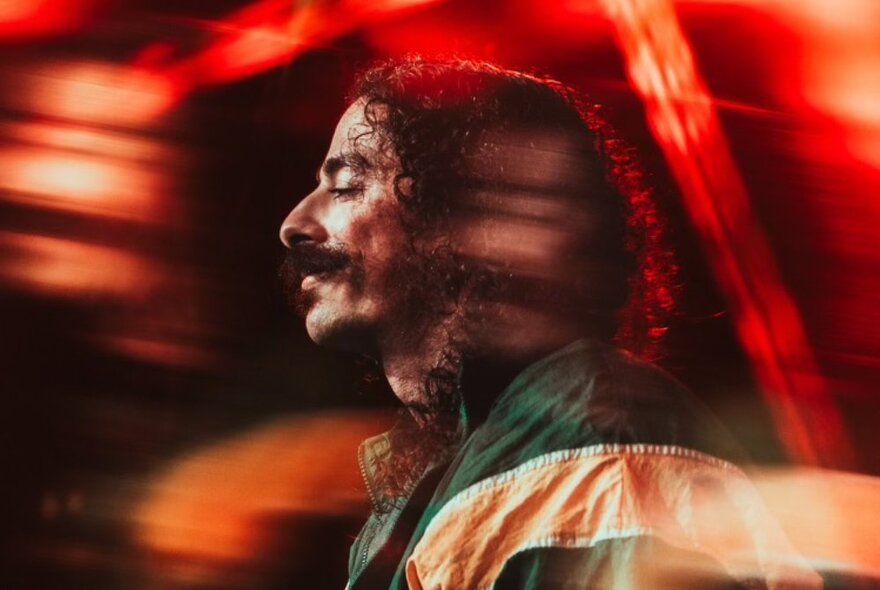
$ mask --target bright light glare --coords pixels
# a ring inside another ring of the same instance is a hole
[[[172,83],[164,77],[139,69],[102,63],[85,62],[73,64],[54,64],[51,72],[47,71],[33,89],[32,102],[38,111],[81,122],[108,125],[138,125],[152,122],[166,111],[175,100],[175,92]]]
[[[112,296],[121,298],[149,292],[157,276],[155,270],[149,262],[135,254],[114,248],[85,243],[73,240],[13,232],[0,232],[0,250],[4,253],[0,261],[0,277],[9,284],[17,285],[26,289],[57,296],[82,297],[92,295]]]
[[[0,150],[0,187],[6,189],[5,199],[24,202],[30,205],[98,215],[142,220],[159,219],[162,213],[161,205],[164,201],[163,180],[160,171],[134,163],[48,149],[26,148]]]

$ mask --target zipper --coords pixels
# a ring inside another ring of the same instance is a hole
[[[363,444],[359,447],[358,454],[358,463],[361,475],[365,483],[365,487],[374,512],[378,512],[379,508],[378,501],[371,482],[367,474],[364,455],[365,453]]]
[[[365,452],[363,443],[358,450],[358,462],[361,475],[364,481],[368,497],[371,503],[374,514],[378,513],[378,502],[371,482],[367,475],[365,460]],[[375,537],[377,524],[374,520],[369,531],[369,537],[365,536],[362,542],[363,549],[361,555],[360,570],[356,573],[359,575],[364,571],[368,557],[370,545]]]
[[[375,537],[378,522],[373,522],[370,528],[370,536],[363,539],[363,548],[361,558],[360,568],[358,572],[358,577],[365,570],[369,553],[369,549]]]

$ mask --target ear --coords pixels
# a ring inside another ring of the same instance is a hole
[[[410,199],[413,195],[412,191],[413,187],[413,179],[410,175],[399,174],[394,177],[394,187],[397,195],[406,199]]]

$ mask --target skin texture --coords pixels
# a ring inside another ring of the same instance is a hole
[[[385,287],[401,251],[408,249],[407,239],[399,220],[399,206],[391,186],[392,176],[385,172],[388,161],[378,162],[380,156],[387,160],[387,156],[377,153],[368,138],[358,141],[358,153],[372,159],[373,168],[362,171],[343,163],[338,169],[326,163],[354,153],[354,139],[369,130],[364,126],[362,105],[355,103],[343,115],[334,133],[324,164],[319,172],[319,185],[293,209],[282,224],[280,238],[287,248],[310,241],[318,245],[343,250],[352,260],[352,265],[339,271],[306,276],[300,287],[310,302],[305,313],[306,328],[311,339],[319,345],[361,352],[372,352],[382,333],[390,329],[388,318],[397,300]]]
[[[363,102],[352,103],[340,119],[318,177],[319,185],[291,211],[281,226],[280,237],[285,246],[295,251],[298,246],[311,244],[345,252],[352,262],[339,271],[306,275],[300,288],[306,300],[304,311],[307,333],[316,344],[336,349],[369,354],[379,359],[392,389],[405,405],[415,407],[430,405],[423,388],[428,371],[439,364],[451,336],[443,321],[420,321],[417,312],[420,303],[413,300],[412,291],[400,287],[412,281],[412,270],[406,263],[413,246],[401,220],[401,205],[393,191],[393,177],[399,167],[389,153],[378,150],[364,121]],[[366,160],[366,170],[358,170],[359,166],[335,164],[340,159],[350,159],[354,152]]]
[[[455,359],[463,346],[493,358],[530,359],[559,347],[579,336],[577,326],[562,312],[559,297],[554,305],[530,306],[514,300],[473,298],[466,283],[456,297],[442,303],[443,313],[424,313],[430,306],[418,284],[427,278],[414,251],[430,251],[434,242],[451,244],[458,259],[473,261],[504,275],[530,277],[557,294],[570,291],[576,263],[568,254],[590,221],[564,196],[572,167],[570,152],[556,137],[510,134],[498,138],[489,155],[475,160],[483,176],[498,175],[520,187],[514,193],[482,193],[471,195],[470,213],[452,215],[442,237],[422,234],[412,239],[402,219],[404,206],[394,193],[393,181],[401,166],[393,154],[382,148],[364,118],[364,101],[356,101],[345,111],[337,127],[318,177],[318,186],[293,209],[282,224],[280,238],[296,257],[298,248],[314,246],[342,253],[349,262],[342,268],[328,272],[301,273],[300,296],[307,332],[314,343],[336,349],[363,353],[379,359],[393,392],[422,421],[430,420],[430,409],[439,403],[427,394],[425,384],[431,371]]]

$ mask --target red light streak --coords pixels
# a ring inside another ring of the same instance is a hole
[[[784,287],[766,238],[760,229],[713,108],[711,97],[695,66],[690,46],[680,29],[671,0],[602,0],[602,6],[616,27],[619,41],[627,60],[629,77],[646,104],[648,121],[680,185],[687,210],[700,233],[716,275],[732,305],[737,331],[773,410],[779,434],[792,457],[807,464],[850,466],[853,459],[840,417],[808,343],[796,305]]]
[[[169,162],[177,162],[184,157],[179,151],[155,141],[138,136],[104,130],[97,131],[86,126],[36,122],[21,122],[23,123],[0,124],[0,132],[7,138],[26,145],[42,146],[82,154],[86,154],[130,161],[162,163],[166,168]]]
[[[290,61],[307,48],[326,43],[359,27],[389,18],[402,12],[436,3],[440,0],[390,0],[371,2],[360,0],[303,3],[298,7],[287,0],[262,0],[233,13],[221,22],[213,23],[214,37],[205,48],[192,55],[167,63],[159,63],[162,56],[169,53],[167,45],[162,43],[142,49],[140,64],[145,67],[153,60],[150,70],[160,79],[169,80],[174,90],[173,95],[177,100],[201,87],[230,82],[262,72]]]
[[[141,124],[151,122],[169,108],[176,100],[175,91],[170,82],[162,76],[138,68],[96,63],[84,63],[73,65],[53,73],[35,99],[47,106],[47,110],[55,115],[82,122],[117,125]]]
[[[77,212],[86,214],[146,221],[162,219],[168,187],[164,186],[167,182],[158,170],[133,162],[45,148],[10,148],[0,151],[0,187],[6,189],[3,199],[26,203],[35,207]]]
[[[30,290],[53,295],[80,297],[94,295],[111,296],[122,299],[142,295],[149,292],[158,279],[157,271],[151,263],[137,255],[120,249],[53,237],[13,232],[0,232],[0,246],[4,255],[0,258],[0,278],[9,283]]]
[[[0,40],[10,41],[18,41],[70,32],[78,29],[87,23],[100,5],[106,3],[100,0],[3,0],[0,4]]]

